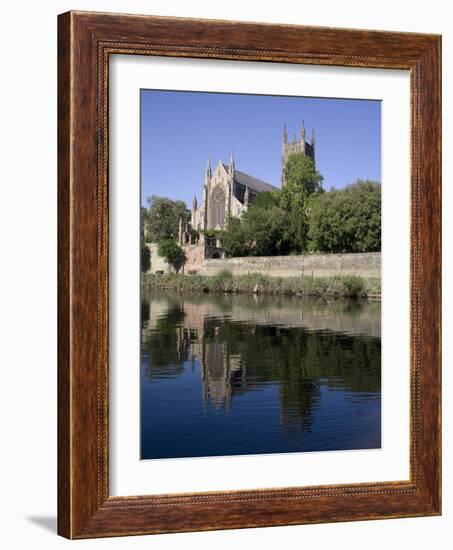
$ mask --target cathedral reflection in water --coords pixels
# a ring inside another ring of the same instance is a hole
[[[178,308],[167,307],[163,304],[153,303],[144,316],[143,341],[151,343],[156,335],[154,331],[166,316],[172,318],[178,318],[178,322],[174,326],[174,345],[176,362],[181,365],[188,360],[194,368],[195,361],[199,361],[201,380],[203,403],[212,405],[216,408],[223,407],[229,412],[233,396],[241,394],[253,387],[253,382],[247,380],[247,368],[240,353],[233,353],[229,350],[227,341],[218,341],[220,330],[225,321],[220,316],[212,317],[212,307],[200,307],[200,304],[185,303],[183,311]],[[149,374],[151,378],[181,371],[174,366],[161,364],[158,353],[153,355],[154,359],[153,364]],[[161,347],[156,345],[155,352]],[[167,338],[171,341],[171,336],[167,334]]]
[[[235,398],[252,391],[276,387],[280,429],[295,433],[311,429],[313,411],[320,400],[320,386],[344,391],[347,400],[380,397],[380,304],[343,304],[338,301],[331,305],[314,300],[305,300],[302,307],[296,307],[291,299],[260,298],[251,296],[205,296],[192,298],[156,296],[142,304],[142,351],[146,356],[146,377],[150,382],[181,377],[188,368],[195,374],[198,370],[204,411],[224,409],[229,415]]]

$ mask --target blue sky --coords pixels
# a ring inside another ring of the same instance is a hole
[[[282,127],[286,123],[289,141],[296,131],[299,139],[303,119],[307,132],[307,142],[311,137],[311,129],[315,128],[317,168],[324,177],[323,187],[328,190],[333,186],[340,188],[359,179],[381,180],[381,103],[377,101],[213,93],[141,90],[141,152],[142,204],[146,205],[148,196],[155,195],[184,200],[190,209],[195,192],[200,203],[207,157],[211,155],[213,170],[219,159],[227,164],[233,148],[236,168],[276,186],[280,186]]]

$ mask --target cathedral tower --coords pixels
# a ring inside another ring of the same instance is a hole
[[[205,173],[205,179],[203,191],[203,203],[204,207],[203,212],[203,218],[201,226],[202,229],[205,230],[207,229],[208,221],[208,199],[210,192],[212,174],[211,165],[211,159],[210,155],[209,155]]]
[[[315,143],[314,130],[312,130],[312,138],[311,143],[306,142],[306,133],[304,121],[302,121],[301,136],[299,141],[296,134],[293,141],[288,141],[286,126],[285,124],[283,128],[282,147],[281,176],[281,187],[283,188],[286,183],[284,172],[285,167],[289,157],[291,154],[300,153],[310,157],[315,162]]]

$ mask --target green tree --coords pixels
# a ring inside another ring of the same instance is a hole
[[[164,239],[159,241],[158,248],[158,255],[162,257],[172,266],[178,271],[181,267],[184,261],[185,257],[183,249],[172,239]]]
[[[286,181],[286,185],[299,187],[306,191],[307,196],[316,192],[322,192],[322,185],[323,177],[317,170],[314,161],[309,157],[301,153],[294,153],[289,156],[284,168],[284,173]]]
[[[301,253],[307,249],[308,241],[308,232],[309,228],[308,219],[310,209],[315,197],[323,193],[322,185],[323,177],[316,169],[314,161],[309,157],[301,153],[297,153],[290,155],[284,169],[286,183],[279,195],[279,205],[287,212],[288,228],[285,234],[285,238],[291,251]]]
[[[285,211],[277,205],[261,207],[253,203],[240,219],[233,217],[229,219],[226,230],[220,233],[219,238],[225,253],[227,257],[250,256],[264,256],[287,255],[290,250],[289,243],[286,237],[291,232],[290,221]]]
[[[380,251],[381,247],[381,186],[379,182],[358,180],[357,182],[339,190],[335,189],[318,196],[311,206],[309,220],[309,230],[310,248],[317,251],[337,253],[352,252],[367,252]]]
[[[236,257],[247,256],[249,255],[250,243],[248,239],[244,225],[239,218],[230,217],[228,220],[226,229],[218,233],[219,238],[226,257]]]
[[[149,215],[148,211],[145,207],[141,207],[140,212],[140,229],[141,239],[145,242],[149,242]]]
[[[280,206],[285,213],[287,222],[284,235],[284,238],[290,251],[300,253],[307,249],[308,222],[308,210],[309,198],[305,189],[300,185],[292,182],[285,185],[280,194]]]
[[[148,200],[149,205],[148,214],[148,236],[151,242],[159,242],[164,239],[176,239],[178,235],[179,223],[181,218],[185,221],[189,221],[190,213],[187,209],[186,204],[182,201],[178,200],[174,201],[163,197],[151,196]]]
[[[149,270],[150,266],[150,250],[142,238],[141,240],[141,270],[142,272],[146,272]]]
[[[272,192],[262,192],[258,194],[253,202],[252,206],[255,208],[263,208],[265,209],[274,207],[279,205],[279,191],[274,191]]]
[[[254,203],[244,215],[242,222],[245,231],[246,239],[249,243],[249,255],[256,256],[271,256],[288,254],[290,250],[290,243],[287,237],[291,229],[290,224],[291,222],[284,210],[278,206],[273,206],[269,208],[263,208],[257,207]]]

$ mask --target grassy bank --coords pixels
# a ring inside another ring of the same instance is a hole
[[[257,273],[247,275],[233,276],[231,272],[225,270],[213,276],[172,274],[166,275],[156,275],[150,274],[142,275],[142,285],[145,290],[171,289],[177,291],[237,293],[300,296],[357,297],[367,297],[380,299],[381,288],[380,279],[367,279],[355,276],[313,277],[271,277]]]

